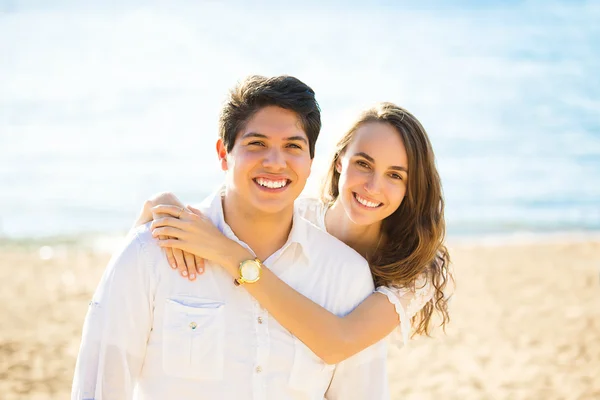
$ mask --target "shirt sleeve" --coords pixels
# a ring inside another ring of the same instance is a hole
[[[325,395],[325,399],[330,400],[365,399],[376,400],[389,400],[390,396],[388,380],[387,361],[387,341],[384,339],[379,342],[338,364],[337,365],[329,387]]]
[[[72,400],[111,399],[132,399],[135,384],[141,370],[145,356],[146,346],[152,323],[153,295],[156,279],[146,256],[143,243],[137,232],[133,231],[128,237],[125,246],[113,256],[107,267],[90,303],[84,324],[81,345],[76,365],[72,389]]]
[[[400,321],[398,328],[394,330],[391,336],[392,342],[400,346],[408,344],[411,331],[412,330],[411,319],[432,299],[436,289],[423,277],[418,280],[415,285],[415,289],[409,288],[402,288],[382,286],[378,287],[375,291],[385,295],[390,303],[394,305]]]

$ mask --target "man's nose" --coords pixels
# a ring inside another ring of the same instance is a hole
[[[270,170],[280,170],[286,168],[286,161],[285,156],[281,150],[273,148],[275,149],[270,149],[263,160],[263,166]]]

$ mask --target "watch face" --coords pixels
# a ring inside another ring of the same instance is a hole
[[[252,281],[257,279],[258,277],[259,279],[259,268],[254,261],[249,261],[244,263],[241,267],[241,274],[243,279],[248,281]]]

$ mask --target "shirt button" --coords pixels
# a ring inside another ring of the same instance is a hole
[[[257,366],[255,370],[257,372],[255,373],[260,373],[262,372],[262,368],[261,366]]]
[[[191,322],[190,325],[189,325],[192,330],[195,330],[197,327],[197,323],[195,322]]]
[[[257,319],[258,323],[261,324],[263,323],[263,321],[262,317],[259,316]]]

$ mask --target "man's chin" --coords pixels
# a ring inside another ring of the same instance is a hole
[[[256,199],[253,203],[254,208],[259,212],[266,214],[279,214],[289,210],[293,210],[294,203],[293,199],[291,202],[289,199]]]

